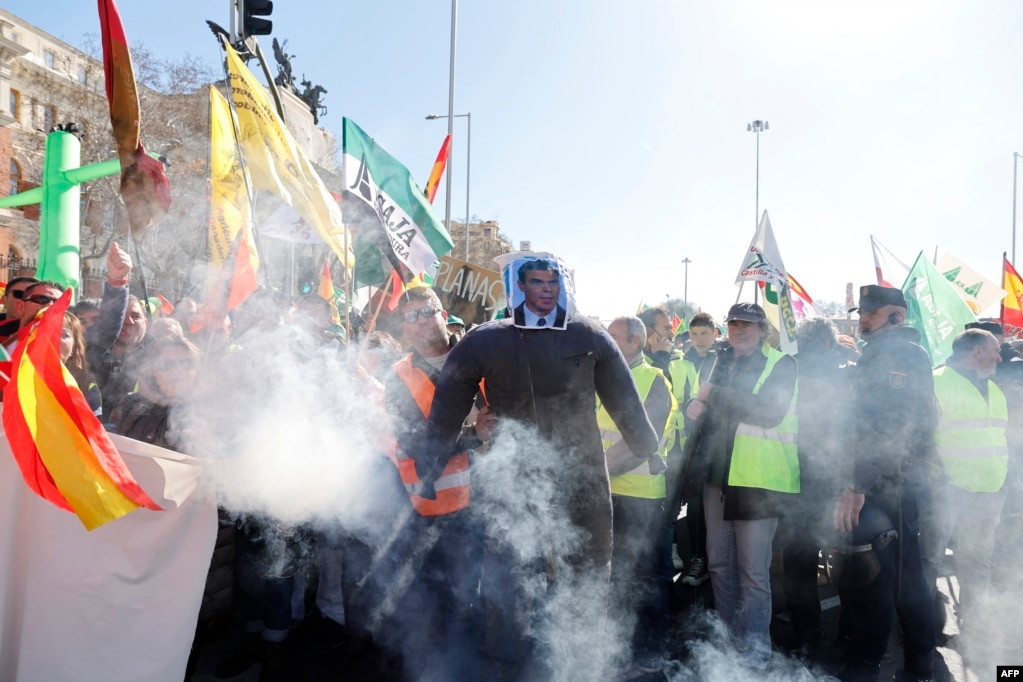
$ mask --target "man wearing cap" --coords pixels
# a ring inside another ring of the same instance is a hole
[[[458,340],[462,338],[466,331],[466,325],[462,318],[449,314],[447,315],[446,324],[447,330],[449,335],[454,336]]]
[[[796,362],[792,357],[770,347],[767,342],[771,329],[762,307],[751,302],[733,305],[726,318],[730,348],[720,352],[708,380],[701,383],[698,395],[686,405],[686,415],[696,423],[685,445],[689,461],[683,493],[688,497],[702,485],[708,562],[716,610],[733,635],[747,665],[763,669],[771,658],[770,624],[772,612],[770,574],[774,538],[780,513],[799,491],[799,468],[796,449]]]
[[[850,532],[859,522],[859,513],[867,500],[882,509],[896,525],[900,540],[877,552],[881,572],[862,589],[841,594],[845,630],[840,634],[846,662],[840,680],[876,680],[897,612],[903,636],[905,665],[900,680],[927,680],[932,678],[936,631],[934,604],[935,584],[926,578],[920,540],[921,518],[930,513],[932,476],[941,476],[935,445],[937,412],[930,358],[919,344],[920,332],[904,326],[907,305],[901,290],[870,284],[859,289],[859,332],[867,343],[856,365],[852,411],[853,457],[847,485],[834,506],[834,525],[839,531]]]

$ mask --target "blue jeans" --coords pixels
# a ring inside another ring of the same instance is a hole
[[[635,617],[636,622],[632,640],[634,659],[639,662],[654,661],[663,656],[667,643],[669,612],[669,595],[668,586],[671,576],[670,540],[663,532],[664,499],[651,499],[612,495],[613,515],[613,544],[611,566],[611,577],[615,611],[623,620]]]
[[[747,521],[724,521],[724,497],[720,486],[709,484],[704,489],[703,497],[707,535],[708,568],[711,576],[716,611],[729,628],[739,648],[753,665],[765,665],[771,656],[770,625],[772,614],[770,571],[773,538],[778,525],[777,517]]]

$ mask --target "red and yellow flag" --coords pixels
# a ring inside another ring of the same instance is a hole
[[[432,203],[436,194],[439,184],[447,163],[450,151],[451,136],[450,134],[445,137],[430,174],[424,193],[430,203]]]
[[[61,508],[75,513],[89,531],[143,506],[153,510],[161,510],[134,479],[108,435],[92,411],[73,377],[60,361],[59,347],[64,315],[73,294],[69,288],[57,302],[40,312],[32,324],[19,331],[17,348],[13,357],[13,377],[4,389],[3,426],[13,454],[28,486],[37,494]]]
[[[1002,324],[1023,329],[1023,280],[1009,261],[1003,254],[1003,272],[1002,287],[1007,293],[1003,300],[1002,307]]]
[[[122,199],[127,209],[129,222],[132,232],[137,235],[166,213],[171,204],[169,181],[163,171],[163,164],[149,156],[141,142],[139,101],[132,62],[122,22],[114,0],[98,0],[106,93],[108,99],[112,127],[122,171],[120,187]]]
[[[338,325],[342,324],[340,312],[337,306],[336,296],[328,263],[325,259],[318,288],[318,295],[330,304],[331,316],[331,320],[333,324]]]

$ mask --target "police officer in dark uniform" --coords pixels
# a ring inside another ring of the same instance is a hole
[[[857,364],[854,380],[851,483],[835,502],[834,525],[839,531],[850,532],[859,522],[859,514],[866,500],[886,513],[898,531],[898,539],[874,550],[881,570],[866,586],[840,594],[843,612],[840,646],[845,653],[845,667],[839,677],[843,680],[876,680],[897,613],[903,635],[905,663],[898,680],[932,680],[936,632],[933,606],[935,585],[925,577],[920,539],[921,519],[929,512],[931,477],[939,472],[934,441],[937,417],[931,361],[920,343],[919,331],[904,326],[907,303],[899,289],[872,285],[860,287],[859,334],[867,343]]]

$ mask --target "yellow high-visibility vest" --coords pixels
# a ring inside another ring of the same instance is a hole
[[[1004,394],[993,381],[988,380],[988,397],[986,401],[974,384],[952,368],[943,367],[934,371],[935,393],[941,407],[941,415],[936,434],[937,451],[951,483],[972,492],[995,492],[1001,489],[1006,480],[1008,464],[1008,448],[1005,433],[1008,421],[1008,412]]]
[[[647,460],[626,473],[610,477],[611,492],[615,494],[648,499],[660,499],[666,496],[665,478],[663,473],[653,474]],[[641,398],[645,402],[657,377],[666,381],[661,370],[652,366],[643,358],[640,364],[631,369],[636,386]],[[605,451],[624,439],[604,407],[598,402],[597,421]],[[669,415],[664,426],[657,453],[666,463],[668,450],[673,442],[676,425],[677,402],[669,390],[671,405]]]
[[[736,432],[728,476],[728,486],[757,488],[787,493],[798,493],[800,489],[800,475],[797,451],[797,419],[795,411],[798,389],[798,383],[785,416],[776,427],[765,428],[744,423],[739,424]],[[767,362],[752,391],[756,396],[778,361],[786,355],[763,343],[762,352],[767,357]]]

